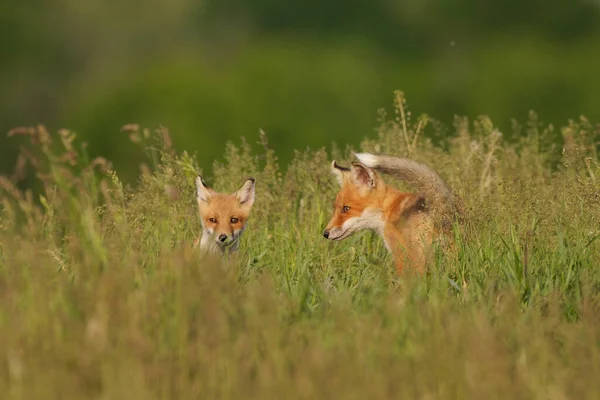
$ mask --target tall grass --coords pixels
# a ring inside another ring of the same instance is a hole
[[[191,245],[200,232],[194,196],[193,179],[199,171],[194,156],[173,150],[167,130],[150,131],[131,124],[123,128],[148,156],[135,189],[125,186],[105,159],[90,160],[73,132],[48,133],[43,127],[15,129],[9,135],[28,137],[14,178],[0,177],[0,391],[4,398],[108,398],[574,398],[600,397],[600,166],[599,161],[600,130],[582,117],[560,129],[565,144],[553,145],[554,128],[543,126],[533,113],[525,126],[514,124],[513,141],[507,141],[488,118],[456,118],[452,131],[425,115],[413,118],[401,92],[397,92],[393,115],[382,114],[377,136],[363,141],[361,150],[412,157],[436,169],[465,202],[464,223],[455,229],[456,253],[438,252],[425,277],[397,277],[383,242],[373,233],[363,233],[335,244],[320,237],[329,216],[337,186],[329,170],[330,159],[350,160],[351,148],[298,151],[290,165],[282,169],[263,132],[259,138],[264,150],[254,154],[246,141],[229,145],[224,156],[202,175],[219,191],[234,191],[248,175],[257,178],[257,199],[239,254],[227,260],[201,258]],[[35,172],[39,196],[17,187],[14,181]]]

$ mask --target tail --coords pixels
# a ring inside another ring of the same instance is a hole
[[[419,192],[425,196],[427,204],[435,210],[440,211],[446,216],[460,214],[462,207],[453,192],[435,171],[425,165],[409,159],[390,156],[378,155],[367,153],[357,153],[355,155],[362,164],[377,171],[390,175],[412,186]]]

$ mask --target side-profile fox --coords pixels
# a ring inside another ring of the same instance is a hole
[[[245,228],[255,197],[255,178],[248,178],[239,190],[232,194],[218,193],[206,185],[202,177],[199,174],[195,180],[199,213],[201,218],[202,230],[201,238],[195,242],[195,246],[199,244],[201,249],[209,252],[218,254],[236,251],[239,245],[239,239]]]
[[[398,274],[402,274],[406,266],[424,274],[434,237],[441,232],[448,232],[459,209],[455,196],[438,174],[428,167],[409,159],[363,153],[355,154],[360,162],[352,162],[351,168],[343,168],[332,161],[332,169],[341,186],[334,203],[334,213],[322,236],[331,240],[342,240],[363,229],[370,229],[376,231],[383,237],[386,247],[392,253]],[[417,193],[404,193],[387,185],[376,171],[391,175],[417,188]]]

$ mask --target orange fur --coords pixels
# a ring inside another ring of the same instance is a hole
[[[254,201],[255,193],[253,178],[249,178],[237,192],[230,194],[218,193],[206,186],[199,175],[196,180],[198,208],[202,224],[202,235],[194,243],[194,247],[200,245],[201,248],[214,252],[227,250],[232,251],[237,250],[239,238],[244,230]]]
[[[334,161],[331,168],[337,176],[341,186],[334,203],[334,213],[324,232],[325,237],[334,240],[342,240],[356,232],[365,229],[370,229],[379,233],[383,238],[387,248],[392,254],[398,274],[403,274],[407,268],[424,274],[431,253],[431,247],[440,224],[436,224],[437,216],[428,202],[429,198],[423,193],[405,193],[387,185],[379,175],[372,169],[359,162],[354,162],[350,169],[339,167]]]

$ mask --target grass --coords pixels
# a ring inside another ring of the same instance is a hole
[[[600,394],[600,203],[599,128],[582,118],[561,128],[564,145],[553,145],[554,128],[542,126],[533,113],[525,126],[514,125],[515,140],[508,143],[488,118],[456,118],[452,131],[426,116],[412,118],[402,93],[397,92],[393,116],[383,114],[377,137],[363,141],[361,150],[411,157],[435,167],[466,203],[465,223],[455,230],[457,254],[438,254],[425,277],[398,278],[382,241],[373,233],[363,233],[336,244],[321,238],[337,187],[328,167],[332,158],[350,161],[350,149],[299,151],[287,169],[281,168],[263,133],[259,137],[265,149],[256,155],[245,142],[230,144],[221,162],[202,174],[218,191],[235,190],[248,175],[257,178],[257,200],[238,256],[226,260],[202,259],[191,247],[200,230],[194,199],[193,179],[198,171],[194,157],[174,150],[164,128],[154,132],[131,125],[123,128],[148,156],[135,189],[124,186],[105,159],[90,160],[72,132],[49,133],[41,126],[10,131],[29,138],[14,177],[0,177],[0,393],[10,399],[153,398],[538,398],[550,399],[597,398]],[[35,173],[39,196],[14,184],[28,173]]]

